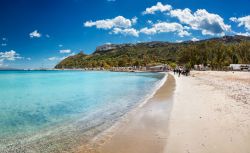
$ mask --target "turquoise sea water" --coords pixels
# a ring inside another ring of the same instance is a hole
[[[23,152],[28,152],[30,149],[36,152],[39,150],[43,152],[49,152],[61,150],[66,143],[70,145],[76,141],[84,141],[83,137],[88,138],[88,137],[104,130],[113,124],[116,120],[141,102],[145,97],[151,93],[164,76],[163,74],[155,73],[95,72],[71,71],[0,71],[0,151],[12,152],[17,152],[23,149]],[[48,147],[47,142],[54,143],[55,141],[60,145],[52,146]],[[60,143],[56,138],[60,137]],[[29,147],[34,145],[36,147]]]

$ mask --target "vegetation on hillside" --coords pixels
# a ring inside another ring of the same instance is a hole
[[[204,42],[196,44],[189,45],[185,47],[180,48],[179,52],[177,54],[177,63],[189,65],[192,68],[195,64],[199,64],[210,65],[211,69],[216,70],[220,70],[227,66],[229,66],[229,64],[245,64],[250,63],[250,42],[244,41],[239,43],[227,44],[221,42],[211,41],[207,41],[209,42]]]
[[[87,55],[82,52],[76,55],[68,57],[60,62],[55,68],[88,68],[103,67],[107,69],[111,67],[141,66],[147,66],[161,64],[168,64],[174,66],[177,64],[192,67],[196,64],[210,65],[212,69],[221,69],[226,66],[232,63],[243,63],[250,63],[250,38],[241,36],[235,36],[233,37],[227,37],[205,40],[197,42],[170,43],[164,42],[151,42],[147,43],[131,44],[119,46],[113,49],[105,51],[97,51],[90,55]]]

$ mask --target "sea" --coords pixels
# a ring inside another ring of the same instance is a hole
[[[0,71],[0,152],[58,152],[69,151],[81,143],[85,143],[96,135],[109,128],[127,113],[146,101],[161,85],[166,75],[161,73],[155,73],[117,72],[94,71],[58,71]]]

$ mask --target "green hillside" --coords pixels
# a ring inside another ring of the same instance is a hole
[[[151,42],[134,44],[108,45],[97,47],[97,50],[93,54],[87,55],[81,52],[77,55],[71,56],[63,60],[54,67],[58,69],[67,68],[89,68],[102,67],[107,68],[114,67],[137,66],[145,66],[161,64],[169,64],[173,66],[177,64],[185,65],[191,67],[196,64],[201,64],[210,65],[212,69],[221,69],[225,66],[227,66],[231,63],[250,63],[250,37],[238,36],[227,36],[220,38],[216,38],[195,42],[189,41],[180,43],[158,42]]]

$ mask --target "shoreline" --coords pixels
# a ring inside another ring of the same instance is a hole
[[[236,152],[245,153],[250,153],[250,111],[250,73],[246,72],[198,71],[191,71],[190,77],[174,75],[171,73],[163,73],[166,75],[161,79],[151,88],[145,89],[151,92],[146,95],[132,108],[113,122],[113,124],[100,131],[97,126],[90,128],[87,132],[79,131],[75,135],[71,135],[75,127],[80,128],[85,122],[79,122],[78,126],[73,127],[70,123],[68,129],[65,134],[48,131],[47,136],[39,139],[32,144],[25,144],[24,153],[26,148],[36,147],[41,149],[45,146],[54,147],[53,145],[49,146],[54,140],[60,141],[55,151],[67,151],[62,148],[66,148],[68,152],[81,153],[137,153],[141,152],[146,153],[204,153],[211,152],[232,153]],[[93,134],[96,128],[97,133],[91,136],[87,133]],[[64,135],[70,134],[70,138]]]
[[[74,152],[75,148],[77,148],[83,144],[88,144],[89,141],[96,138],[107,130],[111,129],[115,125],[123,119],[126,119],[127,114],[134,111],[149,100],[155,93],[165,82],[168,74],[164,74],[156,74],[162,77],[156,82],[155,82],[154,86],[150,86],[148,94],[142,96],[139,101],[137,101],[134,107],[133,107],[124,114],[118,118],[111,121],[113,123],[109,125],[104,122],[95,126],[87,128],[83,126],[85,126],[85,120],[80,119],[76,121],[70,121],[60,125],[60,126],[56,125],[56,126],[44,129],[35,134],[32,134],[22,139],[18,140],[19,143],[15,143],[18,141],[9,142],[1,147],[0,145],[0,150],[8,152],[8,151],[13,152],[18,152],[18,148],[24,151],[22,152],[31,151],[56,152],[61,151],[65,151]],[[54,142],[58,142],[54,145],[49,145]],[[96,116],[96,118],[100,118],[101,117]]]
[[[165,144],[168,124],[167,123],[168,117],[165,113],[170,114],[172,102],[171,98],[175,87],[175,82],[173,76],[166,72],[164,78],[162,79],[158,88],[155,89],[153,93],[142,102],[135,108],[129,112],[110,128],[100,134],[93,139],[89,144],[81,146],[75,150],[76,152],[105,153],[131,152],[139,152],[150,153],[150,150],[163,150]],[[145,147],[144,141],[148,141],[148,151]],[[137,145],[133,147],[133,143],[137,143]],[[155,129],[151,126],[155,126],[156,131]],[[129,146],[126,148],[123,146]],[[143,127],[139,125],[144,125]],[[151,131],[149,133],[146,131]],[[161,123],[164,121],[164,124]],[[140,130],[140,134],[138,133]],[[154,119],[157,118],[158,120]]]
[[[133,112],[129,113],[127,117],[122,119],[115,127],[107,131],[86,146],[78,149],[76,152],[97,153],[137,153],[141,152],[146,153],[206,153],[210,152],[231,153],[239,152],[242,153],[250,153],[250,119],[249,112],[250,108],[249,101],[250,97],[249,94],[250,76],[248,72],[244,73],[240,72],[224,72],[210,71],[206,72],[196,71],[192,71],[190,77],[183,76],[179,77],[169,72],[167,81],[164,84],[147,103]]]

